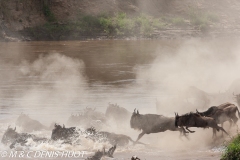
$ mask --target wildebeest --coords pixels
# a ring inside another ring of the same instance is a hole
[[[123,146],[128,144],[130,142],[128,141],[134,142],[130,137],[122,134],[118,134],[102,131],[96,131],[96,129],[94,127],[88,128],[84,131],[79,130],[75,127],[65,128],[64,124],[63,127],[61,125],[55,124],[55,128],[53,129],[51,139],[54,140],[64,140],[64,143],[68,143],[73,144],[71,143],[75,140],[78,140],[78,137],[82,135],[86,137],[84,138],[92,139],[93,141],[98,140],[105,140],[109,142],[110,144],[115,145]],[[139,142],[139,144],[144,144],[140,142]]]
[[[86,160],[101,160],[103,156],[104,157],[109,157],[113,158],[113,154],[116,149],[116,145],[115,145],[109,149],[107,153],[105,150],[105,148],[103,148],[103,151],[98,151],[92,156],[87,158]]]
[[[193,132],[188,129],[190,127],[197,127],[206,128],[210,127],[213,128],[213,137],[216,137],[216,129],[217,131],[221,130],[228,135],[228,134],[222,127],[218,126],[216,121],[213,118],[209,117],[204,117],[196,113],[189,113],[181,116],[180,116],[177,114],[175,114],[175,126],[178,127],[178,126],[182,128],[185,127],[186,127],[187,130],[191,132]]]
[[[43,130],[49,130],[49,127],[47,127],[40,123],[39,121],[31,119],[28,115],[21,113],[23,114],[20,114],[16,121],[16,125],[17,125],[23,129],[23,131],[28,132]]]
[[[79,136],[79,132],[77,131],[76,127],[65,128],[64,124],[63,127],[60,125],[56,124],[55,123],[54,128],[52,131],[51,139],[54,140],[63,140],[68,141],[72,139],[73,138],[77,138]]]
[[[238,109],[238,107],[231,103],[227,102],[227,103],[222,104],[218,106],[214,106],[210,107],[207,111],[203,112],[198,112],[198,110],[195,111],[202,116],[205,116],[214,118],[219,125],[220,123],[223,128],[223,124],[225,121],[229,121],[231,127],[232,125],[232,121],[235,125],[238,120],[237,115],[236,117],[236,112],[238,112],[238,116],[240,117],[240,113]]]
[[[198,110],[196,110],[198,114],[200,114],[202,116],[208,116],[213,114],[219,109],[223,109],[228,107],[234,104],[228,102],[226,103],[224,103],[218,106],[211,106],[210,109],[209,107],[207,111],[202,112],[198,112]]]
[[[16,126],[15,129],[13,129],[9,127],[8,128],[5,132],[2,138],[1,142],[6,145],[10,144],[10,148],[14,148],[16,144],[25,145],[27,141],[27,139],[31,138],[33,141],[38,142],[44,142],[48,140],[45,138],[38,137],[32,134],[24,133],[17,133],[16,130]]]
[[[103,113],[99,112],[92,108],[85,108],[82,113],[75,115],[72,114],[69,118],[67,122],[67,125],[74,126],[79,125],[85,128],[87,128],[89,126],[93,126],[99,129],[101,129],[104,124],[106,124],[107,119]]]
[[[168,130],[173,131],[178,131],[185,135],[186,137],[186,133],[189,133],[183,128],[179,128],[175,126],[175,118],[173,117],[166,117],[162,115],[152,114],[139,114],[139,111],[135,112],[136,109],[135,109],[131,117],[130,124],[131,128],[135,129],[142,130],[137,139],[135,142],[136,142],[145,134],[156,133],[160,132],[164,132]]]
[[[97,132],[95,128],[91,127],[92,128],[88,128],[85,132],[89,133],[92,136],[96,136],[105,138],[110,144],[114,145],[123,146],[128,145],[130,141],[134,143],[134,142],[131,137],[127,136],[128,135],[120,134],[112,133],[104,131],[99,131]],[[136,143],[145,145],[144,143],[138,142]]]
[[[125,127],[127,123],[128,124],[131,117],[131,113],[126,109],[116,104],[113,104],[109,103],[109,105],[106,110],[105,115],[108,120],[111,121],[115,122],[118,126]]]

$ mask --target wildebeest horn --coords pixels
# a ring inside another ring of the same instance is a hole
[[[199,113],[197,109],[196,108],[196,112]]]
[[[16,131],[16,127],[15,126],[14,131]]]
[[[134,112],[135,114],[136,109],[135,107]]]

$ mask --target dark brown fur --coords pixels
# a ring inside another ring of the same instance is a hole
[[[204,117],[198,114],[194,113],[190,113],[188,114],[187,114],[180,116],[177,114],[176,113],[175,119],[175,123],[176,127],[186,127],[186,129],[190,131],[188,128],[191,127],[197,127],[206,128],[210,127],[213,128],[213,137],[216,137],[216,129],[217,131],[221,130],[225,133],[228,134],[222,127],[218,126],[216,121],[211,117]]]

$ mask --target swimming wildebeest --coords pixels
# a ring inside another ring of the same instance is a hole
[[[128,145],[130,141],[134,143],[134,142],[131,137],[128,136],[123,134],[117,134],[104,131],[101,131],[97,132],[95,128],[91,127],[92,128],[88,128],[85,132],[92,136],[96,136],[106,138],[106,139],[110,144],[114,145],[123,146]],[[145,145],[144,143],[138,142],[136,143]],[[90,137],[91,139],[93,138],[91,137]]]
[[[175,126],[175,118],[173,117],[166,117],[162,115],[152,114],[139,114],[139,111],[135,112],[136,109],[135,109],[131,117],[130,124],[131,128],[135,129],[142,130],[137,139],[135,142],[136,142],[145,134],[156,133],[160,132],[164,132],[168,130],[173,131],[178,131],[185,136],[186,136],[186,133],[189,133],[183,128],[179,128]]]
[[[80,135],[80,134],[85,135],[86,135],[85,138],[88,138],[93,140],[93,141],[101,139],[102,141],[103,139],[114,145],[118,144],[116,145],[122,146],[127,145],[129,142],[130,141],[134,142],[130,137],[122,134],[118,134],[102,131],[97,132],[95,128],[93,127],[89,128],[84,131],[79,130],[78,131],[76,127],[65,128],[64,124],[63,127],[60,125],[55,124],[55,128],[53,129],[51,139],[54,140],[64,140],[64,143],[70,143],[70,144],[75,140],[77,140]],[[139,144],[144,144],[140,142],[139,142]]]
[[[29,132],[43,130],[48,130],[50,129],[39,122],[39,121],[31,119],[28,115],[21,113],[17,119],[16,121],[16,125],[20,126],[25,132]]]
[[[123,127],[127,126],[127,124],[128,124],[131,117],[131,113],[126,109],[116,104],[113,104],[109,103],[109,105],[106,110],[105,115],[106,116],[108,120],[112,122],[112,121],[116,123],[118,126]]]
[[[104,157],[109,157],[113,158],[113,154],[116,149],[116,145],[115,145],[109,149],[107,153],[105,150],[105,148],[103,148],[103,151],[98,151],[92,156],[87,158],[86,160],[101,160],[103,156]]]
[[[240,113],[238,109],[238,107],[231,103],[227,103],[229,102],[222,104],[218,106],[214,106],[210,107],[207,111],[203,112],[198,112],[198,110],[196,110],[196,113],[200,114],[201,116],[205,116],[214,118],[219,125],[220,123],[223,128],[223,124],[225,121],[229,121],[231,127],[232,125],[232,121],[235,125],[238,120],[237,115],[236,117],[236,112],[238,112],[238,116],[240,117]]]
[[[76,127],[65,128],[64,124],[63,127],[60,125],[56,124],[55,123],[54,128],[52,131],[51,139],[54,140],[68,140],[66,141],[73,139],[71,138],[75,138],[79,136],[79,132],[77,131]]]
[[[24,145],[27,143],[27,139],[31,138],[33,141],[38,142],[44,142],[48,140],[45,138],[38,137],[32,134],[24,133],[17,133],[16,130],[16,126],[15,129],[10,128],[10,125],[7,130],[5,132],[2,138],[1,142],[6,145],[9,144],[10,144],[10,148],[14,148],[16,144],[19,144],[23,146]]]
[[[178,126],[182,128],[185,127],[188,131],[192,132],[194,132],[188,129],[190,127],[197,127],[206,128],[210,127],[213,128],[213,137],[216,137],[216,129],[217,131],[221,130],[228,135],[228,134],[222,127],[218,126],[216,121],[213,118],[209,117],[204,117],[196,113],[190,113],[180,116],[177,114],[175,114],[175,126],[178,127]]]
[[[94,126],[94,127],[99,129],[104,125],[106,125],[107,119],[104,114],[104,113],[99,112],[92,108],[89,108],[87,107],[82,111],[83,112],[76,115],[74,115],[72,114],[69,118],[67,122],[67,125],[71,125],[69,126],[75,125],[73,126],[79,125],[83,127],[83,128],[87,128],[89,126]]]

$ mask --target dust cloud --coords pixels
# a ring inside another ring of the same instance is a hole
[[[240,50],[238,43],[231,41],[217,41],[193,39],[191,40],[185,41],[180,45],[174,48],[170,51],[159,49],[155,52],[160,53],[149,67],[142,68],[136,67],[137,83],[140,85],[149,86],[155,88],[155,92],[159,93],[157,98],[159,106],[159,112],[167,114],[173,114],[174,112],[187,113],[185,112],[195,111],[196,107],[204,109],[213,105],[217,105],[228,101],[234,103],[232,93],[237,91],[237,87],[233,90],[229,90],[229,88],[232,83],[240,78],[238,72],[240,68],[240,55],[238,54]],[[197,104],[195,106],[191,105],[193,103]]]
[[[53,116],[55,118],[62,114],[58,111],[65,111],[70,109],[70,108],[77,99],[80,104],[79,96],[85,96],[86,92],[85,88],[87,87],[87,79],[84,75],[84,70],[85,66],[82,60],[75,59],[56,53],[50,53],[46,55],[42,55],[37,59],[31,63],[25,61],[21,63],[19,69],[24,76],[31,77],[35,77],[32,85],[22,93],[21,101],[19,105],[27,109],[36,108],[42,108],[38,112],[47,113],[45,112],[54,113]]]

